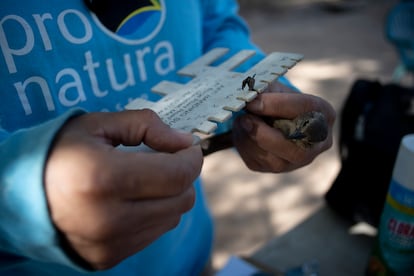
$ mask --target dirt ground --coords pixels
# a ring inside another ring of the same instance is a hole
[[[388,43],[384,35],[384,21],[386,12],[395,1],[344,0],[339,2],[348,4],[344,6],[327,6],[325,1],[268,1],[241,1],[241,13],[251,28],[253,40],[266,52],[292,52],[304,54],[305,58],[286,75],[303,92],[318,95],[329,101],[340,115],[340,110],[351,85],[357,78],[374,79],[390,82],[393,71],[398,63],[398,57],[392,45]],[[249,171],[242,162],[235,151],[231,150],[216,153],[206,158],[202,174],[213,215],[216,221],[216,237],[213,264],[216,269],[222,267],[230,255],[251,255],[272,240],[287,234],[296,226],[318,211],[324,203],[323,196],[334,180],[340,167],[336,142],[331,149],[318,157],[311,165],[290,173],[278,174],[265,174]],[[335,126],[335,143],[337,140],[338,124]]]

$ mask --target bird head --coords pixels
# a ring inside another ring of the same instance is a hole
[[[299,116],[294,120],[295,126],[295,132],[288,134],[288,139],[297,140],[303,140],[306,142],[311,144],[323,141],[327,138],[328,134],[328,125],[325,117],[322,112],[312,111],[303,114]]]

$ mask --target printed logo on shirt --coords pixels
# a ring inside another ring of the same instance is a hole
[[[130,14],[123,21],[118,28],[117,33],[122,36],[129,36],[133,34],[135,38],[141,39],[145,39],[146,35],[151,33],[158,28],[157,27],[161,21],[162,15],[162,8],[159,1],[154,0],[152,1],[145,1],[148,3],[146,5],[137,9]],[[138,28],[135,26],[139,26]]]
[[[98,0],[96,1],[92,1],[91,10],[96,14],[96,18],[104,25],[107,30],[119,40],[126,42],[137,44],[145,43],[158,34],[164,23],[165,17],[165,6],[163,0],[145,0],[141,1],[119,0]]]

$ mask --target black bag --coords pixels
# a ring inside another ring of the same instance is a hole
[[[341,162],[341,168],[337,177],[328,191],[325,195],[325,200],[330,207],[341,215],[355,222],[364,221],[374,226],[378,225],[387,192],[399,146],[402,137],[407,134],[414,133],[414,88],[405,88],[395,84],[383,85],[376,81],[357,80],[351,90],[341,112],[339,143]]]

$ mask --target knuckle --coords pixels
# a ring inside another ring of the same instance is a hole
[[[290,164],[289,162],[285,160],[280,158],[276,158],[276,159],[272,161],[272,172],[277,173],[285,172],[289,170]]]
[[[169,223],[166,228],[167,231],[171,230],[177,227],[179,224],[181,220],[181,216],[177,216],[175,217],[171,219],[170,219]]]
[[[146,118],[146,120],[153,122],[153,121],[158,120],[159,120],[159,117],[153,110],[149,109],[143,109],[139,111],[139,116],[142,116]]]
[[[186,180],[187,176],[187,174],[180,169],[179,169],[175,171],[175,177],[174,186],[175,194],[180,194],[183,192],[184,192],[188,185],[188,181]]]
[[[307,149],[297,145],[295,145],[295,146],[291,148],[291,150],[288,161],[294,165],[299,165],[304,164],[309,162],[309,160],[313,159],[312,156],[311,152]]]
[[[186,193],[184,198],[183,207],[183,212],[190,211],[188,210],[192,209],[195,203],[196,197],[196,193],[194,187],[190,187]]]
[[[192,184],[194,180],[195,180],[199,173],[199,171],[198,166],[193,163],[181,162],[181,164],[179,168],[175,171],[176,177],[177,182],[176,180],[177,186],[176,184],[177,193],[182,193],[186,191]]]

